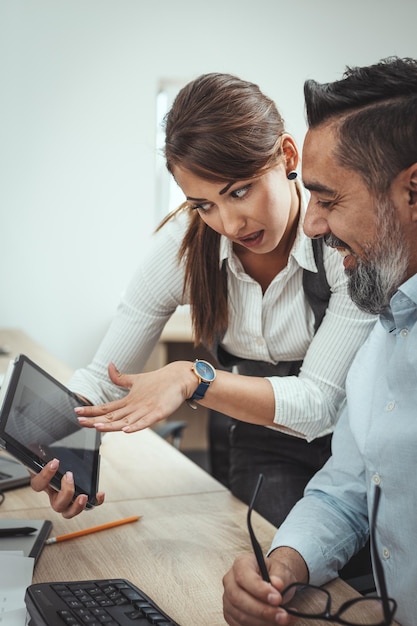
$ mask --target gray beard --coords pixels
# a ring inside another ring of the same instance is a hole
[[[393,259],[389,260],[387,256],[383,265],[376,266],[374,263],[365,264],[361,261],[355,270],[348,272],[348,288],[350,296],[354,303],[363,311],[373,314],[379,314],[388,306],[392,297],[402,282],[407,263],[404,268],[403,258]]]
[[[375,242],[364,246],[366,261],[355,256],[357,267],[352,270],[347,270],[349,295],[353,301],[361,310],[373,314],[380,314],[389,304],[391,298],[405,279],[408,265],[408,253],[404,244],[401,226],[396,216],[396,210],[391,201],[385,198],[378,201],[378,218],[381,225]],[[332,234],[324,240],[332,245],[343,243],[336,239]]]

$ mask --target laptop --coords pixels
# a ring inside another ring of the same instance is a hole
[[[15,460],[8,454],[0,449],[0,493],[4,491],[27,485],[30,483],[30,475],[24,466]],[[0,372],[0,389],[4,379],[4,374]]]
[[[23,486],[28,485],[30,481],[30,475],[26,468],[3,451],[0,451],[0,492],[1,492]]]

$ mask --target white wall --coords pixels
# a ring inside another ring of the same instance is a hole
[[[368,64],[388,55],[417,56],[417,4],[412,0],[300,0],[293,2],[278,0],[148,0],[0,0],[0,327],[20,327],[74,368],[88,361],[111,318],[121,293],[134,270],[142,249],[155,225],[155,98],[159,79],[170,78],[188,80],[209,71],[231,72],[256,83],[279,104],[290,130],[301,143],[305,128],[302,90],[304,79],[332,80],[340,76],[345,65]]]

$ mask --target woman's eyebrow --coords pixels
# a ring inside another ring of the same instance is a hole
[[[230,181],[219,193],[219,195],[222,195],[227,192],[230,188],[230,187],[234,185],[236,181]]]
[[[186,196],[186,199],[190,201],[199,202],[206,202],[207,200],[203,198],[195,198],[190,196]]]
[[[227,192],[230,188],[230,187],[234,185],[236,181],[230,181],[225,187],[219,191],[219,195],[222,195]],[[197,202],[205,202],[208,201],[204,198],[196,198],[189,196],[187,196],[187,200]]]

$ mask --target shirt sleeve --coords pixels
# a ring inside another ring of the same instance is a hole
[[[365,470],[362,459],[349,426],[347,410],[344,410],[336,427],[332,441],[333,455],[325,465],[311,480],[307,486],[304,497],[296,504],[276,533],[270,549],[269,554],[276,548],[284,546],[297,550],[305,560],[309,570],[309,580],[311,584],[321,585],[338,576],[338,572],[360,548],[365,545],[369,532]]]
[[[127,392],[114,385],[108,377],[108,365],[112,361],[122,373],[138,373],[143,369],[165,325],[178,306],[187,303],[183,294],[184,272],[182,263],[178,263],[178,252],[186,227],[186,215],[181,215],[170,221],[160,230],[152,236],[149,247],[143,255],[139,266],[122,297],[115,315],[91,363],[86,367],[76,371],[68,384],[69,388],[87,399],[94,405],[120,398]]]
[[[352,301],[347,290],[347,282],[339,254],[330,248],[324,247],[324,259],[326,275],[331,291],[329,304],[322,322],[307,350],[299,375],[286,377],[269,377],[275,396],[275,410],[274,421],[278,430],[282,426],[282,430],[305,437],[307,441],[332,432],[345,398],[345,385],[347,373],[357,351],[369,334],[377,318],[361,311]]]

